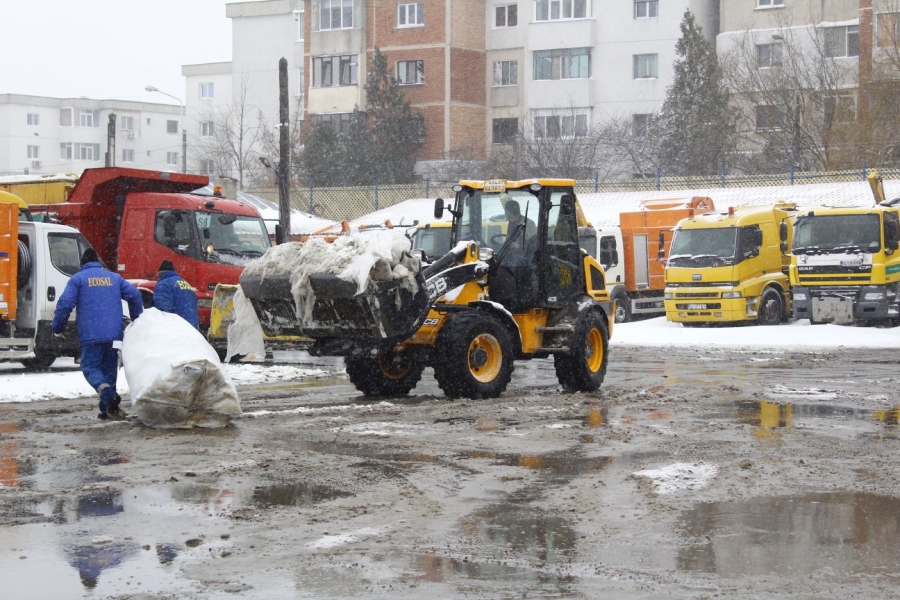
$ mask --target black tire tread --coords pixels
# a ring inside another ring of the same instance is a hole
[[[554,355],[554,364],[558,381],[565,391],[588,392],[598,390],[605,377],[608,365],[608,328],[605,320],[600,312],[596,310],[592,310],[581,318],[575,328],[571,353]],[[587,334],[594,328],[600,329],[604,353],[602,364],[597,372],[590,372],[587,366],[586,347]]]
[[[511,380],[514,367],[514,361],[509,333],[495,317],[485,312],[473,310],[456,314],[443,326],[437,337],[435,351],[434,375],[441,390],[449,397],[464,397],[476,399],[496,398],[503,393]],[[478,335],[484,333],[494,335],[501,347],[503,356],[500,371],[495,379],[486,383],[480,382],[473,378],[469,368],[467,352],[471,341]]]
[[[414,389],[420,380],[424,369],[424,364],[413,356],[409,354],[410,369],[404,376],[398,379],[392,379],[386,376],[380,366],[377,357],[365,357],[353,356],[345,357],[345,367],[349,378],[358,391],[369,397],[395,397],[404,396]]]

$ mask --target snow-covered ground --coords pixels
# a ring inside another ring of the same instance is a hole
[[[900,345],[900,328],[851,327],[832,325],[811,325],[805,320],[774,327],[749,326],[721,328],[685,328],[660,317],[639,322],[616,325],[611,340],[612,352],[618,346],[661,346],[694,347],[700,351],[718,348],[743,348],[774,351],[792,348],[894,348]],[[71,359],[59,359],[48,373],[26,373],[19,363],[0,364],[0,403],[27,402],[48,398],[73,398],[90,396],[94,393]],[[226,371],[237,386],[273,382],[297,381],[324,375],[325,371],[280,364],[269,365],[248,363],[223,365]],[[118,387],[120,394],[129,391],[124,374],[121,370]]]

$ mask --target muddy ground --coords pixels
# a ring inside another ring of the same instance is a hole
[[[518,362],[512,386],[501,398],[487,401],[446,401],[429,372],[408,400],[364,400],[349,384],[335,360],[317,363],[338,373],[331,378],[241,388],[244,417],[226,429],[185,431],[149,429],[135,420],[98,423],[93,398],[0,405],[0,568],[3,598],[735,598],[890,598],[900,589],[900,514],[897,358],[885,350],[737,352],[613,347],[608,379],[597,394],[558,393],[550,361]],[[276,356],[276,361],[306,361],[300,353]]]

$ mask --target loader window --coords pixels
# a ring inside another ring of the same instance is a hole
[[[577,218],[574,213],[566,214],[561,210],[560,203],[564,193],[559,192],[551,195],[551,207],[548,213],[548,234],[547,251],[548,269],[542,271],[549,274],[546,283],[547,304],[563,304],[574,295],[584,289],[583,280],[583,265],[577,235]]]
[[[605,269],[617,266],[619,262],[616,237],[612,236],[602,236],[599,243],[600,249],[599,259],[598,260]]]
[[[83,252],[90,246],[85,238],[79,234],[69,233],[48,233],[48,240],[50,259],[54,267],[68,276],[72,276],[78,272],[80,268],[80,258]]]

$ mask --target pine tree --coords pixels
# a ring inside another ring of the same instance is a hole
[[[665,174],[672,175],[708,175],[718,173],[724,164],[726,154],[733,147],[734,119],[728,104],[728,95],[722,84],[722,76],[713,44],[703,37],[701,28],[690,11],[686,11],[681,24],[682,35],[676,45],[677,58],[675,62],[673,83],[668,87],[666,97],[660,113],[660,123],[663,133],[660,149],[660,163]]]
[[[317,186],[335,186],[343,184],[342,153],[338,137],[330,123],[314,123],[306,134],[303,151],[298,155],[296,160],[302,180]]]

